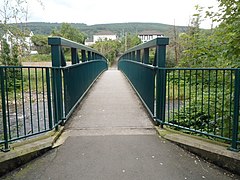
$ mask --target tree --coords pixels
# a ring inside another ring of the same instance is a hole
[[[213,12],[211,8],[207,11],[206,12],[206,17],[210,18],[213,22],[217,22],[221,24],[213,30],[213,34],[215,39],[215,41],[218,45],[218,49],[221,50],[219,54],[219,58],[221,55],[221,58],[225,65],[231,67],[240,67],[240,28],[239,30],[240,24],[239,18],[240,14],[240,4],[238,1],[234,0],[218,0],[219,2],[219,7],[217,12]]]
[[[18,45],[15,44],[12,49],[12,52],[10,52],[10,50],[9,46],[6,41],[6,40],[3,39],[2,41],[2,45],[3,49],[2,49],[0,58],[1,60],[2,65],[7,66],[19,66],[21,65],[19,61],[19,49]],[[19,89],[21,85],[21,73],[19,68],[10,68],[6,69],[6,78],[8,82],[7,89],[8,91],[12,91],[15,89]]]
[[[223,34],[225,30],[227,41],[226,43],[225,41],[226,52],[227,53],[223,55],[227,58],[228,58],[235,67],[240,67],[240,27],[240,23],[239,19],[240,13],[240,5],[239,1],[233,0],[219,0],[220,4],[221,12],[218,20],[222,20],[222,22],[219,27],[221,33]]]
[[[203,14],[202,8],[197,8],[197,12],[194,17],[190,27],[189,25],[189,30],[185,33],[180,34],[180,46],[182,50],[180,59],[179,66],[190,67],[240,67],[240,40],[240,33],[239,29],[240,25],[237,19],[232,17],[232,12],[227,16],[225,10],[228,11],[227,8],[223,9],[216,13],[211,12],[207,11],[205,16],[209,18],[214,22],[216,21],[220,22],[220,25],[213,29],[209,30],[204,30],[199,28],[200,23],[203,19],[202,12]],[[235,7],[239,9],[239,5],[236,4]],[[234,13],[237,13],[235,10]],[[233,16],[237,16],[235,14]]]
[[[10,50],[9,46],[6,41],[6,40],[3,39],[2,42],[2,46],[1,57],[0,55],[1,59],[1,63],[6,66],[17,66],[21,65],[19,61],[19,46],[16,44],[14,44],[12,50]]]
[[[121,51],[123,52],[127,50],[128,49],[140,44],[141,43],[141,39],[135,34],[126,33],[124,37],[122,38],[121,43]]]
[[[0,10],[0,24],[5,24],[6,26],[9,22],[13,22],[17,23],[20,22],[27,21],[28,15],[28,1],[30,0],[2,0],[3,2],[1,3]],[[41,0],[36,0],[42,7],[43,5],[43,4]]]
[[[12,50],[12,54],[11,58],[10,65],[16,66],[20,66],[21,64],[19,60],[19,46],[16,44],[14,44]]]
[[[120,42],[116,40],[103,40],[105,41],[100,41],[96,42],[93,46],[93,48],[100,52],[108,59],[110,63],[113,63],[114,59],[115,60],[119,53],[119,50],[121,46]]]
[[[205,63],[203,63],[205,57],[203,53],[206,53],[207,50],[205,45],[206,41],[205,42],[207,35],[203,30],[200,29],[200,24],[202,20],[202,14],[201,16],[202,10],[203,8],[199,6],[195,6],[197,12],[194,14],[190,24],[186,33],[184,33],[180,34],[180,40],[179,40],[182,51],[181,55],[181,59],[179,63],[180,66],[189,67],[196,67],[201,66]]]
[[[52,31],[52,35],[56,36],[60,36],[65,38],[79,43],[84,44],[84,43],[86,39],[86,35],[84,34],[80,31],[69,24],[67,23],[62,23],[61,27],[59,31],[57,30]]]
[[[31,37],[31,39],[39,54],[46,54],[50,53],[50,46],[48,44],[48,36],[44,35],[35,35]]]
[[[10,50],[9,46],[4,38],[3,40],[2,38],[2,43],[1,58],[1,63],[4,65],[8,65],[10,63],[11,59],[10,54]]]
[[[7,48],[6,42],[7,41],[3,40],[2,41],[4,47],[1,53],[2,58],[6,57],[0,61],[6,65],[14,65],[21,64],[16,62],[15,63],[15,59],[19,61],[19,47],[20,45],[22,50],[25,49],[25,38],[26,34],[25,33],[26,29],[22,30],[17,25],[9,24],[13,22],[17,23],[22,22],[25,17],[25,21],[27,21],[28,11],[28,0],[3,0],[0,7],[0,26],[3,34],[9,34],[11,39],[15,39],[12,43],[16,44],[12,47],[10,47],[14,49],[9,49],[9,47]],[[41,0],[35,0],[38,1],[42,6]],[[14,62],[11,62],[14,58]],[[10,58],[8,57],[13,56]]]

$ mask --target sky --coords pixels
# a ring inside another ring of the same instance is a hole
[[[89,25],[98,24],[113,23],[136,22],[149,22],[169,24],[173,24],[186,26],[189,25],[190,19],[194,12],[194,6],[197,4],[206,7],[212,6],[217,7],[217,0],[149,0],[145,1],[139,0],[120,0],[116,1],[112,0],[41,0],[44,6],[43,8],[37,0],[28,0],[29,4],[29,14],[28,21],[33,22],[57,22],[80,23],[84,23]],[[210,20],[202,23],[202,28],[210,28],[211,26]]]

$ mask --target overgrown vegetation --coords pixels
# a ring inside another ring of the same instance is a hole
[[[85,34],[83,33],[78,29],[72,26],[68,23],[62,23],[62,24],[59,30],[57,29],[53,29],[51,33],[51,35],[56,36],[64,37],[65,38],[79,43],[84,44],[86,39],[87,38]]]
[[[234,79],[240,77],[234,77],[234,72],[228,71],[203,71],[199,70],[199,72],[195,74],[191,74],[188,72],[179,76],[177,74],[173,75],[174,72],[171,72],[168,80],[171,85],[170,92],[172,100],[176,99],[176,102],[181,105],[176,107],[178,109],[172,109],[170,113],[171,115],[169,121],[177,125],[224,137],[231,138],[232,134],[234,92],[238,87],[233,87]],[[178,37],[176,42],[172,44],[172,48],[179,51],[174,55],[173,53],[174,58],[180,60],[175,62],[175,67],[201,68],[205,67],[228,68],[240,68],[240,40],[240,34],[239,30],[240,24],[239,20],[240,10],[240,4],[233,0],[219,0],[219,11],[216,13],[212,12],[210,7],[205,13],[202,7],[196,6],[197,13],[194,14],[191,25],[185,33],[180,33]],[[200,25],[204,17],[209,18],[214,22],[219,22],[218,26],[209,30],[204,30],[200,29]],[[173,89],[176,89],[175,95],[172,95]],[[187,96],[183,99],[182,99],[184,92]],[[177,53],[178,58],[175,57]]]
[[[1,59],[1,64],[5,66],[20,66],[21,64],[18,57],[19,55],[19,47],[17,44],[13,45],[12,50],[10,50],[9,46],[5,40],[3,38],[2,43]],[[19,89],[21,85],[20,82],[20,73],[19,69],[11,68],[10,68],[5,71],[5,78],[9,80],[8,81],[7,91],[13,91],[15,87],[15,89]]]

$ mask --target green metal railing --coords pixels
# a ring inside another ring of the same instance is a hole
[[[54,118],[56,120],[55,124],[63,124],[65,120],[69,118],[75,107],[81,100],[84,95],[91,85],[100,74],[108,68],[108,63],[105,57],[94,49],[88,47],[63,38],[57,37],[50,37],[49,40],[49,45],[51,45],[52,51],[53,84]],[[66,59],[64,55],[66,49],[63,48],[68,48],[68,51],[71,52],[71,66],[66,66]]]
[[[0,66],[0,145],[3,145],[2,151],[9,151],[9,143],[12,142],[49,131],[53,129],[58,129],[58,125],[64,123],[70,116],[76,106],[81,100],[94,81],[103,71],[107,69],[107,60],[100,54],[96,51],[83,45],[58,37],[52,37],[48,39],[52,49],[52,67],[3,66]],[[66,66],[65,53],[71,53],[71,65]],[[64,47],[70,48],[68,50],[64,49]]]
[[[239,129],[240,123],[239,103],[240,85],[240,69],[193,68],[165,68],[166,45],[168,44],[168,38],[158,38],[149,42],[142,44],[131,49],[124,53],[120,58],[118,64],[119,69],[125,74],[135,89],[152,117],[156,123],[162,126],[167,125],[171,126],[177,129],[181,129],[188,132],[192,132],[208,136],[214,138],[218,138],[231,143],[231,150],[237,151],[240,143],[240,133]]]
[[[0,87],[1,95],[0,104],[1,108],[0,121],[0,144],[4,144],[4,149],[6,152],[9,148],[8,143],[14,141],[18,140],[35,135],[48,131],[53,128],[52,107],[51,95],[50,94],[52,88],[51,85],[51,69],[47,67],[24,67],[4,66],[0,66],[0,79],[1,83]]]
[[[215,138],[219,138],[232,143],[232,148],[236,150],[239,143],[239,112],[239,94],[240,86],[239,82],[240,78],[239,73],[239,69],[225,69],[203,68],[199,69],[189,68],[170,68],[165,70],[167,78],[166,89],[166,120],[164,123],[175,127],[178,129],[183,129],[189,131],[195,132]]]
[[[139,95],[145,105],[151,116],[155,119],[156,123],[157,123],[156,119],[164,122],[165,117],[163,114],[165,106],[165,88],[164,84],[166,83],[166,77],[164,72],[160,71],[156,71],[156,67],[165,67],[166,51],[166,46],[169,42],[168,38],[163,37],[161,38],[157,38],[153,40],[130,49],[123,54],[120,58],[118,63],[118,67],[128,78]],[[150,51],[154,51],[154,56],[151,56]],[[156,96],[156,101],[154,100]]]

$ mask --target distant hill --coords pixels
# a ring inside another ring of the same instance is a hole
[[[136,33],[144,31],[157,31],[161,32],[165,34],[168,34],[172,31],[173,27],[172,25],[163,24],[159,23],[139,23],[135,22],[137,23],[120,23],[104,24],[88,25],[81,23],[70,23],[72,26],[78,29],[82,32],[83,32],[89,37],[90,37],[100,31],[110,31],[117,34],[117,35],[121,36],[126,32],[132,33]],[[34,32],[34,34],[50,34],[53,29],[58,29],[61,27],[61,23],[56,23],[36,22],[28,22],[30,23],[23,24],[19,24],[19,26],[25,26],[30,30]],[[176,30],[179,32],[183,32],[186,31],[187,27],[185,26],[176,26]]]

